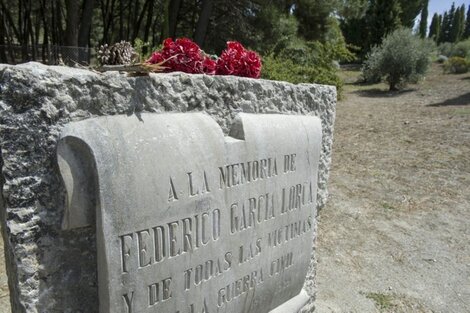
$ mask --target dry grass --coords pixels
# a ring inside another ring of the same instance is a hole
[[[0,313],[7,313],[11,312],[8,284],[8,279],[5,271],[5,267],[4,250],[3,238],[0,238]]]
[[[346,82],[345,99],[338,103],[330,187],[330,201],[321,212],[319,221],[318,312],[376,312],[381,310],[359,290],[367,290],[369,294],[388,294],[389,289],[407,299],[398,312],[470,312],[470,194],[470,74],[458,75],[444,75],[439,65],[434,65],[426,80],[400,92],[388,92],[386,85],[354,85],[358,71],[343,72]]]

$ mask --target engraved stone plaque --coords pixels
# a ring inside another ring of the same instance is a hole
[[[100,313],[203,313],[216,312],[239,313],[297,312],[309,298],[302,289],[311,257],[315,225],[316,189],[321,140],[321,127],[319,118],[308,116],[265,115],[239,114],[231,130],[227,138],[212,117],[199,113],[183,114],[143,114],[139,116],[118,116],[94,118],[65,125],[58,147],[58,161],[67,192],[67,208],[64,218],[64,228],[71,228],[96,223]]]

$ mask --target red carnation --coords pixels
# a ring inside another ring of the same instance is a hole
[[[216,74],[221,75],[231,75],[254,78],[259,78],[261,74],[261,60],[259,56],[255,51],[247,50],[238,42],[230,41],[227,44],[227,48],[222,53],[220,57],[217,61],[217,65]]]
[[[170,38],[169,38],[164,41],[162,50],[154,52],[151,57],[147,61],[147,63],[155,64],[160,63],[165,67],[165,72],[181,71],[186,73],[199,74],[206,73],[204,74],[215,75],[216,62],[206,56],[196,43],[186,38],[181,38],[174,41]]]
[[[215,75],[216,73],[216,62],[210,58],[209,57],[205,57],[202,66],[203,64],[203,73],[210,75]]]

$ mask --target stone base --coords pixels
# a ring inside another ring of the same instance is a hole
[[[327,197],[326,187],[331,159],[332,138],[335,115],[336,91],[334,87],[308,84],[293,85],[288,83],[223,76],[190,75],[181,73],[169,74],[152,74],[148,77],[129,77],[115,72],[100,74],[85,70],[29,63],[15,66],[0,65],[0,155],[2,196],[0,203],[3,235],[5,240],[5,254],[13,312],[98,312],[98,300],[95,228],[91,227],[62,231],[61,224],[64,215],[65,197],[64,187],[57,168],[56,147],[59,134],[64,124],[93,117],[120,114],[134,114],[138,116],[142,112],[164,113],[171,112],[203,111],[212,116],[226,135],[237,112],[315,115],[321,118],[323,135],[319,169],[317,202],[319,207],[323,206]],[[313,307],[315,268],[314,254],[305,286],[310,299],[303,312],[311,311]]]

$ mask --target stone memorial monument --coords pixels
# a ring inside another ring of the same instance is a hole
[[[5,242],[5,254],[13,312],[131,312],[200,313],[217,312],[250,313],[312,312],[314,305],[316,211],[326,200],[336,96],[335,87],[266,81],[233,77],[215,77],[177,73],[142,77],[127,77],[118,73],[97,74],[90,71],[30,63],[18,66],[0,65],[0,145],[2,230]]]
[[[158,114],[145,113],[138,118],[125,116],[102,117],[69,124],[64,128],[58,147],[59,162],[69,197],[65,224],[67,228],[92,224],[92,216],[96,213],[100,312],[213,312],[266,313],[277,307],[279,312],[297,312],[309,301],[302,289],[311,257],[319,158],[321,146],[321,122],[316,116],[296,116],[240,114],[234,122],[229,137],[224,137],[222,130],[212,118],[200,113]],[[292,308],[288,309],[281,305],[289,300]]]

